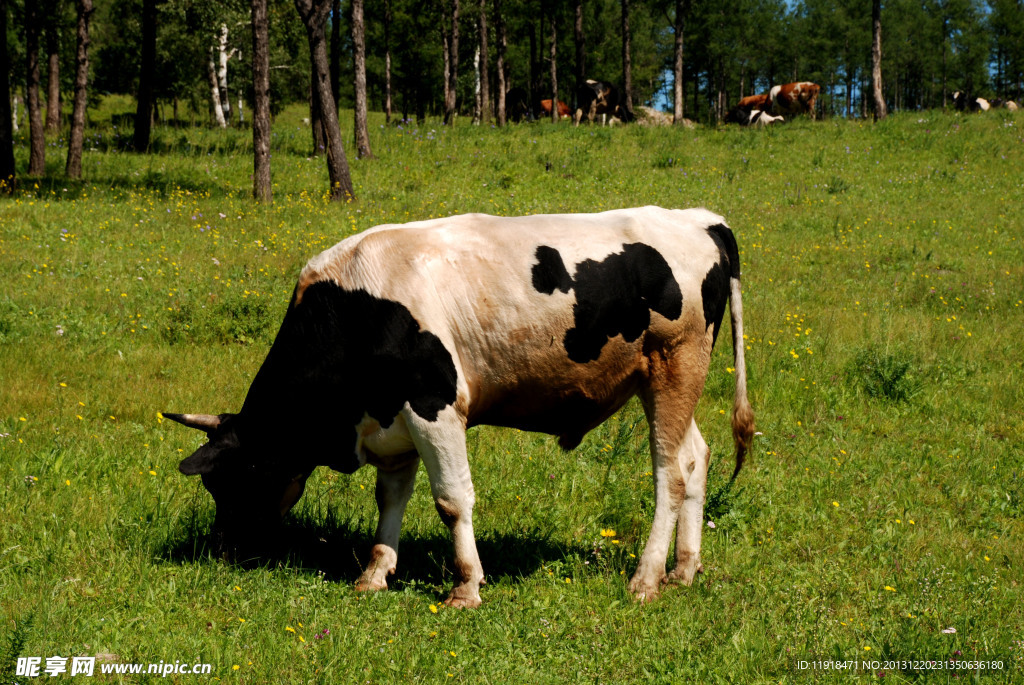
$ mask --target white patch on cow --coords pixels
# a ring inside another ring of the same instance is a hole
[[[768,100],[770,102],[774,102],[781,90],[782,86],[781,85],[777,85],[770,88]]]
[[[367,464],[375,466],[386,466],[390,465],[389,457],[395,457],[411,451],[414,447],[403,413],[399,413],[387,428],[382,428],[379,422],[366,414],[356,427],[358,436],[356,452],[361,466]]]
[[[989,111],[991,106],[989,102],[985,99],[980,97],[976,99],[976,101],[978,106],[981,111]]]

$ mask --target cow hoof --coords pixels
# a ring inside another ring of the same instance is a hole
[[[690,563],[679,565],[668,574],[665,582],[672,583],[676,583],[688,586],[692,585],[697,573],[703,573],[703,563],[697,562],[696,564]]]
[[[375,592],[388,589],[387,581],[383,579],[365,578],[361,578],[355,582],[355,590],[358,592]]]
[[[453,595],[448,597],[444,602],[446,606],[459,609],[466,608],[473,609],[477,608],[483,603],[479,596],[473,597],[455,596],[453,592]]]
[[[661,590],[661,586],[664,582],[664,577],[653,582],[634,576],[629,585],[629,591],[634,597],[636,601],[643,603],[651,602],[657,600],[660,596]]]

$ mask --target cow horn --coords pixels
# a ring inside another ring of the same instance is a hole
[[[228,415],[224,414],[219,415],[199,414],[185,414],[165,413],[161,412],[163,417],[182,424],[188,427],[200,430],[209,433],[217,429]]]

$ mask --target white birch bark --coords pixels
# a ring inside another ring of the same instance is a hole
[[[481,82],[480,59],[480,48],[478,45],[475,50],[474,57],[475,88],[474,92],[475,96],[475,104],[473,124],[480,125],[482,113],[481,98]]]
[[[217,76],[222,108],[225,121],[230,120],[231,114],[231,108],[227,77],[228,71],[228,64],[230,60],[237,52],[237,48],[228,49],[228,39],[229,31],[226,24],[222,24],[220,30],[217,46],[218,52],[218,65]]]
[[[211,46],[208,64],[208,78],[211,90],[211,99],[216,125],[222,128],[226,128],[226,124],[217,74],[217,68],[214,57],[214,48]]]

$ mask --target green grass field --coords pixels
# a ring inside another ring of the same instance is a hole
[[[1024,353],[1024,116],[998,112],[968,117],[934,112],[896,115],[881,123],[800,120],[764,131],[578,127],[545,123],[500,129],[426,124],[384,129],[382,114],[371,118],[374,160],[351,161],[358,203],[327,204],[325,162],[309,158],[310,136],[299,109],[283,112],[273,128],[274,204],[251,203],[249,132],[157,128],[152,156],[121,152],[124,135],[109,124],[109,104],[87,137],[83,184],[63,180],[64,141],[50,140],[47,175],[0,201],[0,682],[15,682],[16,656],[98,656],[118,662],[209,662],[215,680],[244,683],[719,683],[847,681],[852,675],[796,670],[796,658],[877,660],[859,679],[889,682],[960,682],[974,674],[891,669],[884,661],[961,658],[1003,661],[1003,670],[978,676],[984,682],[1024,682]],[[705,572],[691,588],[669,588],[655,604],[637,605],[625,589],[650,527],[654,501],[645,422],[634,402],[567,454],[546,436],[483,427],[469,431],[470,458],[477,495],[475,523],[487,584],[481,609],[461,612],[440,605],[451,584],[451,545],[421,472],[405,521],[397,578],[388,592],[360,596],[351,586],[366,558],[376,516],[370,468],[347,477],[321,468],[261,562],[234,566],[209,555],[204,544],[214,505],[198,480],[179,475],[176,464],[202,442],[200,434],[159,418],[159,411],[236,412],[275,334],[301,265],[321,249],[372,225],[479,211],[503,215],[593,211],[646,204],[707,207],[726,216],[740,241],[751,397],[761,434],[734,489],[724,487],[731,469],[732,356],[727,344],[717,349],[697,418],[713,454],[703,549]],[[105,676],[111,682],[207,682],[212,676]]]

